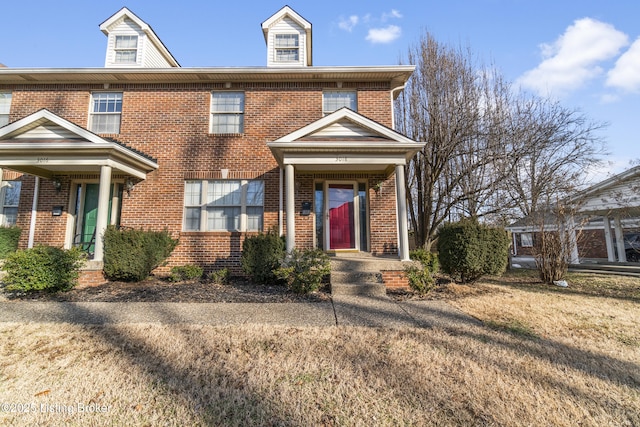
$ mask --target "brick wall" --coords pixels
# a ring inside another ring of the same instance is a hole
[[[222,83],[182,84],[112,84],[107,91],[123,91],[123,101],[120,134],[102,136],[114,138],[157,159],[160,169],[149,174],[146,180],[138,183],[130,194],[123,195],[121,221],[123,226],[159,230],[166,229],[181,241],[166,266],[195,262],[209,269],[228,267],[238,271],[238,258],[244,235],[240,233],[182,232],[184,184],[185,179],[215,179],[221,177],[220,169],[228,169],[230,179],[263,179],[265,183],[264,229],[277,228],[279,203],[279,169],[266,143],[296,130],[322,117],[322,90],[336,88],[335,83],[316,83],[277,82],[273,83],[235,83],[227,90]],[[105,91],[102,85],[0,85],[0,90],[12,90],[11,122],[44,108],[82,127],[87,127],[91,91]],[[394,180],[372,175],[368,178],[371,218],[371,251],[375,253],[395,253],[397,249]],[[68,178],[63,181],[63,189],[57,194],[50,181],[41,179],[35,242],[61,246],[64,242],[71,185]],[[243,135],[213,135],[209,133],[210,107],[210,93],[214,90],[245,91],[245,126]],[[360,113],[386,126],[392,126],[388,83],[345,83],[342,87],[358,89],[358,108]],[[20,202],[18,224],[26,231],[29,226],[34,177],[25,177]],[[296,214],[297,245],[304,248],[313,246],[314,228],[313,215],[306,217]],[[297,212],[302,201],[313,201],[313,176],[301,177],[296,200]],[[52,217],[51,208],[62,204],[64,211],[62,216]],[[28,232],[23,232],[20,244],[25,247]],[[380,182],[380,190],[373,189]]]
[[[404,271],[388,270],[381,271],[383,283],[387,289],[402,289],[406,290],[410,289],[409,282]]]

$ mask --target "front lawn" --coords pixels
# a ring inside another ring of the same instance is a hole
[[[346,327],[310,328],[260,326],[147,325],[143,324],[88,326],[34,323],[24,324],[0,324],[0,402],[33,405],[34,411],[16,413],[25,406],[4,406],[0,416],[2,425],[225,425],[327,425],[479,425],[640,426],[640,310],[633,290],[639,279],[619,279],[618,284],[594,285],[594,279],[579,275],[569,279],[570,288],[564,289],[543,285],[522,273],[511,273],[502,279],[492,278],[476,285],[482,292],[458,292],[450,303],[485,322],[485,326],[454,326],[435,329],[389,329]],[[619,290],[599,297],[593,288],[614,286]],[[78,408],[106,408],[106,412],[78,412]]]

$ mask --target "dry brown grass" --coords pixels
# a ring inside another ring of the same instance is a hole
[[[0,413],[0,425],[303,425],[552,425],[567,426],[640,425],[640,348],[637,342],[640,318],[637,302],[622,298],[602,298],[560,292],[537,285],[528,290],[525,278],[519,283],[489,281],[484,293],[469,293],[453,301],[458,307],[490,323],[491,328],[473,326],[427,330],[413,329],[401,330],[346,327],[308,328],[253,326],[222,327],[189,325],[130,325],[90,326],[42,324],[0,324],[0,402],[70,405],[95,403],[110,406],[106,414]]]

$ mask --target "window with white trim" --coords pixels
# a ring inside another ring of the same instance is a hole
[[[532,233],[522,233],[520,234],[521,242],[521,247],[533,247],[533,237]]]
[[[12,92],[0,92],[0,127],[1,127],[9,123],[9,118],[12,96]]]
[[[190,180],[185,182],[185,196],[184,231],[262,231],[263,225],[264,182],[259,180]]]
[[[97,92],[92,94],[89,129],[94,133],[103,134],[119,134],[120,128],[123,94],[118,92]]]
[[[244,131],[244,92],[232,92],[224,91],[222,92],[213,92],[211,98],[211,116],[210,133],[215,134],[238,134]]]
[[[22,182],[20,181],[7,181],[3,183],[2,190],[2,217],[1,226],[12,226],[16,224],[17,214]]]
[[[137,61],[137,55],[138,35],[119,35],[115,37],[115,44],[114,48],[115,54],[114,62],[121,64],[135,64]]]
[[[356,91],[336,90],[323,91],[323,114],[327,115],[341,108],[346,107],[354,111],[357,111],[357,96]]]
[[[275,34],[275,62],[297,62],[299,59],[299,34]]]

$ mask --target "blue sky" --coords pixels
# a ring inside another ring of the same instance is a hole
[[[618,172],[630,166],[629,162],[640,158],[640,26],[637,22],[640,12],[640,2],[633,0],[529,0],[367,1],[237,1],[233,2],[182,0],[79,1],[22,0],[5,2],[2,8],[5,19],[0,27],[0,62],[10,67],[103,67],[107,39],[99,30],[98,25],[125,5],[151,26],[183,67],[216,66],[265,66],[267,53],[259,24],[287,4],[313,24],[314,65],[393,65],[425,31],[429,31],[441,42],[466,45],[482,60],[494,63],[510,81],[522,84],[527,90],[559,98],[568,108],[578,108],[595,121],[609,122],[609,127],[601,133],[607,142],[610,153],[607,166],[596,177],[601,178],[608,172]]]

